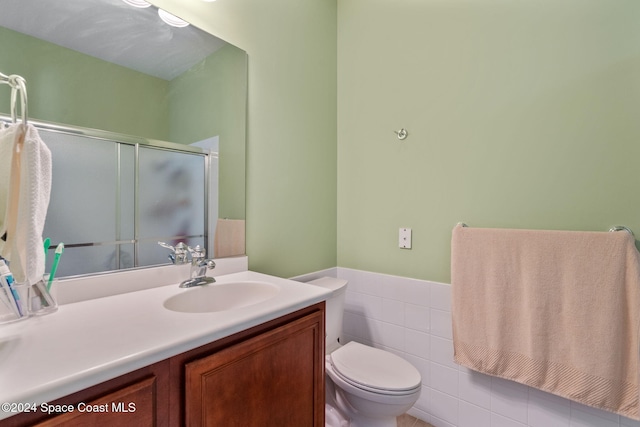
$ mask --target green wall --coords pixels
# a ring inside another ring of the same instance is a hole
[[[640,234],[640,198],[638,168],[640,153],[640,2],[634,0],[539,0],[517,1],[495,0],[338,0],[338,265],[347,267],[446,282],[450,280],[450,232],[457,222],[463,221],[473,226],[607,231],[611,225],[625,224]],[[398,244],[398,227],[413,228],[413,250],[400,250]],[[410,137],[400,142],[392,131],[407,127]]]
[[[640,3],[634,0],[533,0],[525,1],[489,0],[305,0],[251,0],[183,3],[177,0],[154,0],[157,4],[248,52],[247,193],[247,251],[252,269],[286,277],[335,265],[447,282],[449,278],[450,231],[459,220],[474,226],[601,230],[620,223],[640,231],[640,207],[636,161],[640,154],[640,82]],[[414,230],[412,251],[397,248],[398,227],[410,227]],[[392,132],[405,126],[409,131],[409,138],[401,143]]]
[[[168,140],[168,82],[104,61],[0,27],[0,69],[5,74],[18,74],[26,79],[29,104],[29,116],[34,119],[98,129],[107,129],[115,132],[163,140]],[[8,114],[10,107],[10,88],[6,85],[0,85],[0,112]]]
[[[153,0],[152,2],[241,48],[248,53],[247,179],[247,251],[250,269],[285,277],[335,266],[336,262],[336,21],[336,0],[253,0],[204,2],[200,1],[184,2],[177,0]]]
[[[221,160],[219,164],[219,218],[245,219],[245,165],[247,62],[247,54],[234,46],[227,44],[181,75],[172,80],[169,85],[169,103],[170,141],[186,144],[190,144],[217,135],[220,141],[219,154]]]

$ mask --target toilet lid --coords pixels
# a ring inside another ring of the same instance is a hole
[[[345,380],[372,389],[383,391],[408,391],[413,390],[420,386],[421,376],[417,369],[407,361],[389,352],[353,342],[348,343],[331,354],[331,365]]]

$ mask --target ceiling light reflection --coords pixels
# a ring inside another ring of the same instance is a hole
[[[123,0],[123,1],[131,6],[139,8],[146,8],[151,6],[151,4],[144,0]]]
[[[166,23],[172,26],[177,27],[185,27],[189,25],[189,23],[161,9],[158,9],[158,13],[161,19]]]

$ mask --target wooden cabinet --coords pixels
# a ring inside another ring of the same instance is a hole
[[[49,403],[51,409],[61,409],[60,413],[47,414],[40,409],[34,412],[26,412],[0,421],[0,427],[53,426],[77,427],[96,426],[152,426],[165,427],[169,426],[169,359],[148,366]]]
[[[24,413],[0,421],[0,427],[45,426],[90,426],[94,425],[117,426],[169,426],[316,427],[324,427],[324,302],[322,302],[162,361],[57,400],[51,405],[72,405],[75,411],[50,415],[39,412]]]
[[[322,313],[314,313],[283,326],[249,339],[208,356],[186,364],[185,369],[186,388],[185,393],[186,426],[214,426],[237,427],[260,426],[295,427],[324,425],[324,392],[322,386],[324,352],[319,343],[324,340]]]
[[[119,389],[100,398],[89,402],[83,402],[76,404],[74,410],[33,425],[40,427],[52,427],[56,426],[75,427],[97,426],[101,425],[110,426],[127,426],[152,427],[158,425],[156,406],[156,377],[151,377],[123,388]]]

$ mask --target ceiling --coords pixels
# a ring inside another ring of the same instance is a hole
[[[152,6],[144,9],[132,7],[119,0],[2,0],[0,7],[0,26],[48,41],[89,55],[170,81],[227,43],[191,25],[183,28],[172,27],[163,22],[158,15],[156,7]]]

